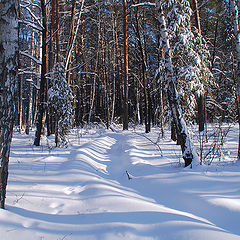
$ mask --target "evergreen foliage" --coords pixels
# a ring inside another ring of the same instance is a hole
[[[199,34],[197,29],[191,26],[191,17],[192,11],[189,2],[185,0],[179,1],[164,1],[165,10],[167,11],[166,21],[172,55],[173,69],[177,78],[176,81],[180,100],[185,118],[188,122],[194,119],[196,115],[195,112],[197,103],[197,99],[204,91],[209,84],[213,84],[212,80],[213,80],[210,70],[210,54],[206,43],[203,37]],[[161,60],[158,72],[160,81],[164,80],[165,65],[163,60]],[[160,50],[162,46],[162,44],[160,40]]]
[[[68,84],[66,80],[66,75],[63,67],[61,64],[57,63],[54,68],[54,72],[52,80],[52,86],[49,90],[48,92],[49,96],[49,102],[54,110],[54,114],[56,123],[56,128],[55,133],[56,137],[56,145],[59,140],[60,140],[62,145],[63,144],[67,144],[67,140],[66,136],[68,132],[68,130],[72,123],[72,115],[73,113],[71,101],[73,100],[73,96],[72,91]],[[57,139],[58,137],[61,139]]]

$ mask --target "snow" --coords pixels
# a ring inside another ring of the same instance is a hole
[[[55,148],[54,137],[44,138],[41,147],[33,146],[34,132],[29,136],[15,132],[13,139],[10,158],[9,178],[6,203],[6,210],[0,210],[0,235],[2,240],[84,240],[107,239],[105,240],[125,239],[148,240],[153,239],[168,240],[179,239],[197,240],[210,239],[231,240],[240,239],[239,219],[240,215],[240,165],[236,162],[238,133],[237,127],[233,126],[225,142],[223,151],[227,153],[225,158],[221,162],[215,161],[210,165],[183,168],[184,164],[181,158],[181,150],[169,138],[169,133],[158,143],[162,151],[154,143],[158,139],[160,130],[155,128],[152,132],[143,137],[144,128],[139,128],[126,131],[122,131],[115,126],[115,131],[95,128],[89,129],[73,129],[69,137],[69,143],[67,148]],[[130,175],[132,179],[128,180],[126,170]],[[197,148],[197,135],[194,142]]]

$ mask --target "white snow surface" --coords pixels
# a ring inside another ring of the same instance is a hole
[[[179,146],[170,140],[168,134],[158,142],[163,154],[150,140],[138,134],[144,134],[143,128],[126,131],[118,129],[114,131],[94,128],[89,130],[83,129],[75,129],[70,132],[68,148],[54,148],[54,137],[43,139],[41,148],[33,146],[34,131],[31,136],[15,132],[12,143],[9,167],[9,178],[7,191],[6,210],[0,210],[0,240],[92,240],[99,239],[108,240],[125,239],[148,240],[152,239],[175,240],[240,240],[240,164],[236,161],[238,130],[236,125],[230,132],[223,149],[227,153],[224,160],[220,162],[214,162],[210,165],[187,168],[183,167]],[[160,129],[153,129],[146,137],[156,142]],[[129,181],[126,172],[132,177]]]

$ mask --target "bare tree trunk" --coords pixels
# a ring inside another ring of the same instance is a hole
[[[106,74],[106,60],[105,46],[103,41],[104,35],[103,37],[104,32],[100,23],[100,28],[101,44],[101,50],[102,68],[102,74],[104,89],[104,111],[106,126],[108,130],[109,128],[109,104],[108,87],[108,82]]]
[[[114,17],[115,35],[115,42],[116,60],[116,114],[118,117],[122,114],[123,110],[122,105],[122,100],[121,81],[122,75],[120,75],[120,64],[121,66],[120,58],[120,54],[118,41],[119,41],[118,37],[117,24],[116,16]]]
[[[59,13],[60,9],[59,8],[59,0],[56,0],[56,31],[57,29],[56,38],[56,62],[60,62],[60,37],[59,30],[60,26],[59,19],[60,18]]]
[[[112,103],[112,109],[110,121],[110,124],[112,124],[114,120],[115,111],[116,95],[116,72],[117,68],[116,63],[116,49],[114,46],[113,51],[113,67],[112,65],[113,69],[113,88],[112,92],[113,90]],[[115,37],[116,35],[115,30],[116,32],[116,24],[115,19],[113,14],[112,17],[112,32],[113,36],[112,36],[115,41],[116,41]]]
[[[67,53],[66,60],[65,69],[68,69],[69,62],[72,55],[72,51],[75,44],[76,39],[79,27],[81,24],[80,25],[81,19],[81,15],[82,13],[85,0],[82,0],[81,5],[80,11],[79,12],[77,21],[76,26],[76,28],[73,34],[71,42],[69,44],[69,48]]]
[[[238,100],[238,114],[239,132],[239,136],[238,153],[238,160],[240,160],[240,108],[239,110],[240,102],[240,61],[240,28],[239,23],[240,5],[240,1],[238,0],[231,0],[231,7],[233,15],[234,34],[235,36],[236,55],[237,66],[236,73],[237,90]]]
[[[124,64],[124,94],[123,113],[123,130],[127,130],[128,128],[128,70],[129,72],[128,65],[128,39],[127,20],[127,2],[126,0],[122,0],[123,2],[123,38]]]
[[[30,82],[29,80],[29,86],[28,103],[28,107],[27,122],[26,129],[25,131],[27,135],[29,134],[30,130],[32,127],[32,114],[33,98],[33,74]],[[34,46],[34,31],[32,31],[31,48],[31,53],[32,57],[34,54],[34,50],[33,52]],[[33,60],[31,60],[30,64],[30,68],[32,71],[33,67]]]
[[[197,100],[198,108],[198,120],[199,130],[200,132],[204,131],[204,129],[206,118],[206,113],[205,108],[206,110],[205,101],[205,94],[203,93],[199,95]],[[191,0],[192,9],[194,14],[194,19],[195,25],[198,30],[198,31],[201,36],[201,27],[199,11],[198,6],[198,1],[196,0]],[[200,40],[201,42],[201,37]]]
[[[22,93],[22,75],[19,74],[18,77],[18,116],[19,132],[21,133],[23,130],[23,110]],[[19,56],[19,61],[18,65],[20,66],[20,58]]]
[[[18,46],[18,0],[9,0],[7,1],[0,1],[0,60],[0,157],[1,161],[0,174],[0,200],[1,208],[5,208],[6,189],[7,185],[8,175],[8,168],[10,148],[16,111],[17,87]]]
[[[148,133],[150,132],[150,122],[149,109],[149,105],[148,88],[148,84],[146,74],[147,67],[146,64],[144,50],[142,45],[142,41],[140,33],[139,24],[139,19],[137,10],[135,14],[136,28],[136,33],[138,45],[140,53],[142,70],[142,74],[144,93],[145,111],[145,132]]]
[[[198,30],[200,35],[201,35],[201,27],[200,18],[198,6],[198,1],[196,0],[191,0],[192,9],[194,13],[195,25]]]
[[[181,145],[182,155],[185,162],[185,167],[191,164],[193,159],[193,152],[191,140],[188,131],[185,121],[182,114],[182,110],[179,104],[178,98],[178,94],[175,86],[176,76],[174,75],[171,56],[171,52],[168,34],[166,26],[166,23],[162,6],[161,1],[157,0],[156,4],[158,12],[158,18],[160,25],[160,34],[162,39],[163,51],[163,55],[165,63],[165,78],[168,85],[167,88],[167,94],[170,108],[173,121],[174,122],[179,143]]]
[[[67,45],[67,50],[70,49],[71,45],[71,44],[75,44],[71,42],[73,41],[74,30],[75,26],[75,16],[76,4],[76,0],[73,0],[72,2],[71,15],[71,19],[70,30],[69,39]],[[71,85],[70,80],[70,74],[71,74],[69,70],[66,75],[67,81],[69,85]],[[68,63],[67,69],[70,69],[72,65],[72,56],[71,54],[69,65]]]
[[[44,116],[46,108],[45,104],[46,96],[45,98],[46,88],[46,76],[45,78],[47,63],[47,56],[46,58],[47,51],[47,47],[46,43],[47,37],[47,26],[46,11],[45,0],[41,0],[42,21],[43,28],[42,33],[42,58],[41,73],[40,92],[40,99],[38,112],[37,125],[36,133],[34,143],[34,145],[39,146],[40,144],[40,140],[43,128],[44,122]]]

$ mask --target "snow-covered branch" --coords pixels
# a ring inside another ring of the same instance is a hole
[[[40,65],[42,64],[42,62],[33,56],[25,52],[21,51],[20,50],[20,54],[27,57],[31,59],[36,63]]]
[[[19,23],[26,24],[28,26],[33,27],[31,28],[35,29],[39,31],[42,31],[44,29],[40,26],[37,26],[37,25],[31,22],[26,20],[21,19],[20,18]]]
[[[147,6],[156,7],[156,4],[154,3],[149,2],[145,2],[143,3],[135,4],[131,6],[132,8],[137,7]]]
[[[42,74],[38,73],[31,71],[25,71],[21,70],[23,71],[20,70],[18,73],[18,75],[30,74],[34,75],[39,78],[42,76],[40,75]]]
[[[35,20],[39,26],[43,29],[43,27],[40,21],[39,22],[39,17],[38,19],[36,15],[35,17],[35,15],[28,6],[27,8],[26,6],[26,10],[28,10],[28,11],[32,17],[34,20],[35,18]]]

